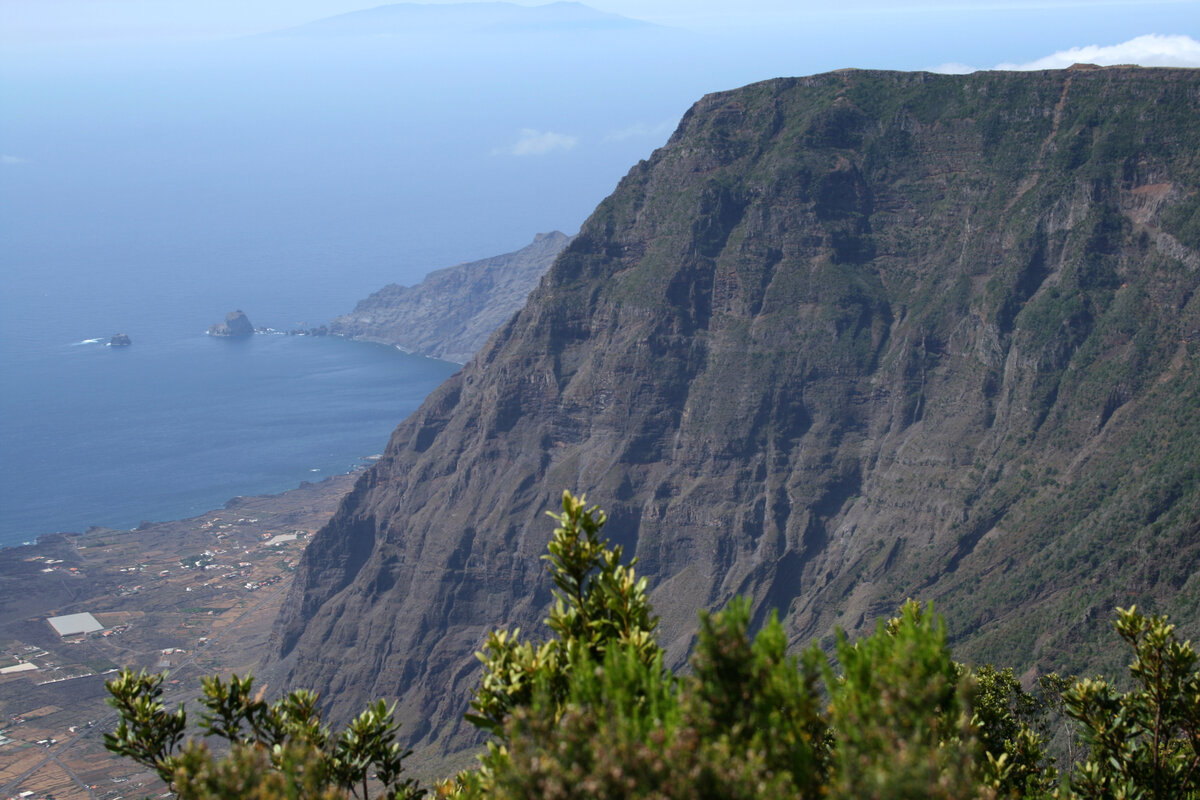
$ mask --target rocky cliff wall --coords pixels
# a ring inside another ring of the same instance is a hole
[[[331,334],[397,346],[409,352],[464,364],[485,344],[489,336],[523,306],[529,293],[572,237],[555,231],[537,235],[534,241],[519,251],[434,271],[419,284],[409,287],[390,284],[358,303],[351,313],[337,317],[330,324]]]
[[[960,655],[1042,670],[1104,666],[1109,610],[1136,601],[1195,623],[1199,591],[1200,301],[1194,294],[1200,274],[1200,72],[1182,70],[1104,69],[958,76],[851,71],[772,81],[706,97],[688,112],[668,144],[634,168],[590,218],[520,311],[471,362],[396,430],[385,453],[309,547],[278,625],[275,669],[288,684],[319,687],[337,716],[376,696],[397,697],[408,735],[431,751],[459,748],[469,736],[461,720],[476,673],[472,653],[495,625],[539,629],[550,588],[539,559],[552,527],[543,516],[565,487],[585,493],[609,512],[608,535],[638,555],[663,619],[660,636],[677,666],[687,657],[699,608],[719,607],[736,594],[750,595],[759,618],[778,607],[795,644],[828,639],[835,626],[859,631],[909,596],[940,601]]]

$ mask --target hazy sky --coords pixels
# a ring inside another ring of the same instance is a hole
[[[1033,19],[1039,14],[1072,10],[1093,29],[1108,28],[1117,42],[1145,33],[1197,35],[1200,24],[1200,3],[1196,0],[837,0],[658,0],[591,0],[587,6],[657,23],[701,30],[740,28],[778,29],[838,19],[852,25],[855,21],[891,19],[920,20],[930,28],[964,17]],[[317,18],[385,4],[375,0],[0,0],[0,36],[5,41],[179,37],[215,37],[257,32],[303,23]],[[988,29],[979,28],[980,43],[987,41]],[[541,5],[529,0],[516,0],[521,5]],[[1174,20],[1173,29],[1163,29]],[[1101,42],[1077,42],[1081,45]]]
[[[540,230],[574,231],[631,167],[666,142],[682,115],[703,95],[779,76],[807,75],[842,68],[962,71],[1006,67],[1051,68],[1081,62],[1200,67],[1200,0],[586,0],[592,8],[667,26],[655,29],[461,34],[458,28],[413,36],[287,37],[242,38],[388,3],[384,0],[0,0],[0,273],[8,277],[17,262],[39,277],[20,302],[45,314],[85,317],[103,306],[175,308],[178,314],[273,307],[288,320],[327,319],[388,282],[413,283],[429,270],[517,249]],[[5,285],[0,304],[16,295]]]

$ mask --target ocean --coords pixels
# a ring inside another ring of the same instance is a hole
[[[259,335],[243,340],[217,340],[198,331],[178,336],[133,335],[129,347],[108,347],[106,335],[70,342],[60,338],[33,352],[3,354],[14,389],[0,398],[0,432],[6,445],[0,475],[6,499],[0,507],[0,546],[16,545],[52,531],[81,531],[92,525],[129,529],[142,521],[183,518],[220,506],[233,496],[277,492],[361,466],[383,450],[392,427],[420,404],[428,392],[457,369],[457,365],[400,353],[393,348],[326,337]]]
[[[631,166],[664,142],[683,111],[712,82],[670,62],[649,39],[614,63],[609,38],[516,40],[461,43],[235,41],[145,46],[8,47],[0,56],[0,544],[10,547],[47,533],[185,517],[219,506],[234,496],[276,492],[359,465],[385,447],[388,435],[457,365],[412,357],[390,348],[330,338],[258,335],[247,341],[218,340],[203,333],[231,310],[243,309],[254,325],[284,330],[324,324],[387,283],[414,284],[433,269],[513,251],[547,230],[573,233]],[[105,346],[116,332],[132,338],[127,349]]]

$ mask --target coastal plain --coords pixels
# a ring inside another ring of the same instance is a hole
[[[186,520],[143,524],[132,530],[91,528],[84,532],[42,536],[35,545],[0,550],[0,796],[104,799],[155,796],[164,788],[153,773],[105,751],[102,736],[116,725],[116,715],[106,703],[105,680],[120,667],[169,673],[166,696],[169,708],[184,703],[194,709],[202,675],[251,672],[264,649],[296,563],[310,536],[328,520],[357,476],[348,473],[277,495],[233,498],[225,507]],[[102,628],[86,633],[61,635],[48,619],[89,614]]]

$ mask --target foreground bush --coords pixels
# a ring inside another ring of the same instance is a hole
[[[220,740],[229,752],[217,758],[203,741],[191,739],[184,743],[188,715],[183,707],[168,712],[162,698],[165,674],[151,675],[126,670],[106,684],[120,717],[116,730],[103,738],[107,749],[151,768],[184,800],[218,798],[311,798],[323,800],[353,796],[370,800],[372,780],[378,788],[375,796],[389,800],[409,800],[425,795],[411,779],[403,778],[402,759],[409,754],[395,741],[398,727],[382,700],[371,705],[336,736],[322,724],[314,692],[295,691],[271,705],[253,692],[253,679],[233,676],[227,684],[217,677],[204,678],[200,732]]]
[[[967,668],[951,659],[943,621],[930,607],[910,601],[871,635],[854,642],[839,633],[833,660],[814,645],[797,656],[788,655],[786,634],[775,615],[752,637],[750,601],[739,599],[717,614],[702,614],[690,675],[678,676],[665,669],[644,580],[601,535],[604,513],[566,492],[546,558],[556,589],[544,640],[523,639],[518,631],[493,631],[479,655],[484,670],[467,719],[492,735],[477,767],[437,786],[438,796],[465,798],[1021,798],[1200,798],[1200,681],[1195,650],[1162,618],[1119,609],[1116,628],[1133,650],[1132,690],[1122,693],[1104,680],[1071,681],[1049,675],[1039,696],[1024,691],[1011,669]],[[251,693],[251,679],[206,679],[200,731],[230,743],[229,754],[216,758],[202,742],[187,740],[184,710],[168,711],[161,700],[162,677],[126,672],[108,685],[122,720],[105,745],[152,768],[184,798],[247,797],[268,798],[417,797],[424,793],[404,773],[396,726],[383,702],[377,702],[335,737],[321,724],[313,693],[296,692],[270,706]],[[1056,708],[1074,723],[1084,756],[1061,777],[1047,751],[1048,716]]]

